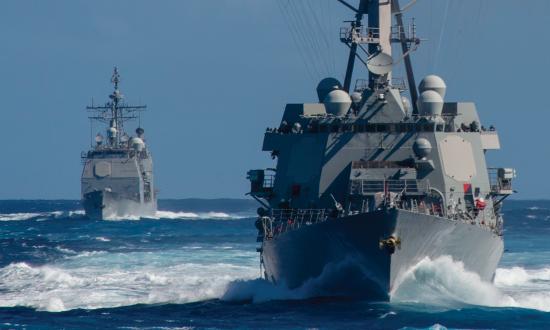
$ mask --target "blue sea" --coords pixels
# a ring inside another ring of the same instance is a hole
[[[425,259],[414,267],[392,295],[392,302],[372,302],[340,298],[317,298],[305,289],[290,290],[261,281],[254,222],[255,203],[245,200],[161,200],[155,217],[90,221],[85,218],[78,201],[0,201],[0,328],[27,329],[91,329],[102,328],[125,329],[477,329],[550,329],[550,201],[510,201],[505,203],[505,253],[492,284],[481,281],[476,275],[465,270],[461,263],[445,257],[434,260]]]

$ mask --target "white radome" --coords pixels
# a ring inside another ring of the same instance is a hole
[[[419,88],[419,92],[422,93],[425,91],[431,90],[437,92],[441,97],[443,100],[445,97],[447,87],[446,84],[442,78],[436,75],[429,75],[425,77],[424,77],[420,83]]]
[[[332,91],[328,93],[323,102],[325,106],[327,113],[332,114],[336,116],[342,116],[346,115],[350,107],[351,107],[352,101],[348,93],[342,90],[337,89]]]
[[[418,107],[420,111],[421,116],[433,117],[440,116],[442,112],[443,108],[444,102],[440,94],[435,91],[431,90],[426,90],[420,94],[418,101]]]

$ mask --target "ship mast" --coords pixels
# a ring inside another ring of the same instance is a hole
[[[355,59],[357,55],[357,49],[359,44],[355,42],[346,43],[350,49],[346,71],[343,88],[348,94],[350,91],[351,81],[353,74]],[[367,12],[367,8],[368,0],[361,0],[359,6],[357,9],[352,6],[343,0],[336,0],[338,1],[356,13],[355,20],[350,22],[352,29],[361,28],[362,24],[363,15]]]
[[[414,76],[411,59],[409,55],[410,49],[407,41],[405,32],[404,27],[402,13],[401,8],[398,0],[394,0],[392,3],[392,10],[395,14],[397,25],[398,30],[399,28],[399,36],[402,52],[404,55],[404,61],[409,89],[410,94],[413,108],[413,115],[418,115],[417,101],[418,97],[418,93]],[[405,7],[408,7],[413,4],[415,0]]]
[[[119,148],[122,146],[121,142],[126,142],[123,137],[128,137],[124,131],[124,123],[130,120],[137,119],[140,112],[146,110],[146,105],[128,105],[123,102],[124,97],[119,90],[120,75],[117,67],[114,67],[113,74],[111,78],[111,83],[113,83],[114,91],[109,95],[110,101],[101,106],[95,106],[92,102],[92,105],[86,107],[87,110],[93,113],[89,118],[109,125],[107,132],[110,146],[114,148]]]
[[[113,100],[111,107],[111,113],[113,120],[111,123],[111,127],[118,128],[122,133],[123,129],[123,123],[120,119],[122,116],[121,109],[119,109],[119,103],[123,97],[120,93],[119,88],[118,90],[118,85],[120,78],[117,67],[114,67],[113,76],[112,74],[111,81],[114,86],[114,90],[112,94],[108,96]],[[118,115],[120,111],[120,116]]]
[[[343,89],[349,93],[356,58],[366,65],[378,55],[383,54],[390,58],[392,54],[391,42],[400,43],[406,70],[408,84],[413,106],[413,114],[417,114],[416,101],[418,96],[411,62],[409,54],[418,45],[419,40],[415,35],[414,26],[406,33],[403,23],[402,14],[398,0],[361,0],[357,9],[344,0],[336,0],[345,6],[355,12],[355,20],[350,22],[351,27],[342,29],[340,39],[350,48]],[[369,70],[369,88],[375,89],[377,84],[391,82],[391,71],[383,74]],[[397,26],[392,30],[392,11],[396,17]],[[369,17],[367,27],[363,27],[362,20],[365,14]],[[360,48],[368,58],[364,61],[358,53]],[[408,7],[413,4],[415,0],[405,7]],[[366,50],[362,44],[367,44]]]

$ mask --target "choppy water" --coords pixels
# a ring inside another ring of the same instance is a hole
[[[476,275],[465,271],[461,264],[445,257],[434,260],[424,260],[415,267],[393,293],[391,303],[376,303],[346,299],[312,298],[312,292],[306,287],[294,290],[274,286],[259,279],[259,260],[255,251],[254,204],[244,201],[212,201],[187,200],[183,201],[161,201],[159,213],[153,218],[106,221],[92,221],[85,219],[77,201],[0,201],[0,328],[75,328],[167,329],[186,328],[318,328],[325,329],[476,328],[485,329],[550,328],[550,201],[510,201],[505,206],[506,229],[505,234],[506,252],[497,271],[494,285],[482,282]]]

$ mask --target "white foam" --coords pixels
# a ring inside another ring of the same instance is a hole
[[[154,211],[151,209],[151,205],[143,205],[133,202],[126,201],[122,202],[118,202],[115,206],[111,207],[111,211],[106,211],[107,215],[105,216],[105,220],[129,220],[152,219],[192,220],[217,219],[234,219],[245,218],[245,216],[229,214],[224,212],[215,211],[205,212],[170,211],[164,210],[158,210]]]
[[[530,308],[550,312],[550,268],[531,269],[527,269],[520,267],[513,267],[511,268],[501,268],[497,269],[495,279],[495,285],[500,289],[514,298],[518,305],[525,308]]]
[[[379,319],[383,319],[389,316],[396,315],[397,313],[393,311],[391,311],[386,313],[385,313],[379,316]]]
[[[550,269],[529,270],[519,267],[497,269],[495,280],[495,285],[481,280],[477,274],[466,270],[461,262],[453,261],[448,255],[433,260],[426,258],[410,269],[397,283],[391,294],[391,302],[397,302],[418,303],[453,308],[458,308],[465,305],[477,305],[493,307],[516,307],[536,309],[543,311],[550,311]]]
[[[64,248],[60,246],[57,246],[54,248],[60,252],[67,254],[71,254],[72,255],[77,254],[77,252],[73,250],[66,248]]]
[[[150,214],[147,210],[141,210],[127,206],[122,212],[115,214],[108,214],[104,220],[118,221],[147,219],[194,220],[216,219],[218,220],[225,219],[229,220],[236,219],[240,219],[255,216],[253,215],[239,215],[216,211],[204,212],[166,211],[162,210],[158,210],[154,214]],[[82,218],[86,215],[84,210],[76,210],[72,211],[58,211],[46,212],[24,213],[12,213],[0,214],[0,221],[16,221],[36,219],[49,219],[72,218]]]
[[[197,213],[187,212],[178,212],[164,211],[158,210],[155,215],[154,219],[196,219],[200,217]]]
[[[180,262],[181,252],[173,252],[164,256],[142,252],[119,254],[100,252],[83,253],[65,258],[57,264],[36,266],[21,262],[8,265],[0,269],[0,307],[25,306],[47,311],[61,311],[79,308],[90,309],[116,307],[136,304],[183,303],[221,297],[226,290],[227,284],[239,278],[252,278],[258,275],[257,267],[249,266],[238,266],[224,263],[202,264],[194,262]],[[179,253],[180,257],[176,257],[175,263],[173,257]]]
[[[14,213],[0,214],[0,221],[16,221],[36,219],[45,219],[54,218],[52,219],[61,218],[79,218],[84,216],[85,212],[82,210],[76,210],[74,211],[56,211],[46,212],[24,213]]]
[[[431,304],[439,306],[454,307],[464,304],[492,306],[509,306],[513,303],[513,299],[504,295],[490,283],[482,281],[479,276],[475,273],[465,270],[462,262],[455,262],[449,256],[445,256],[432,260],[429,258],[425,258],[409,270],[401,279],[397,280],[395,286],[390,295],[391,301],[398,302],[409,302]]]
[[[11,213],[7,214],[0,214],[0,221],[13,221],[28,220],[34,218],[40,217],[43,213]]]
[[[156,219],[162,219],[185,220],[193,220],[216,219],[229,219],[227,220],[246,218],[246,216],[225,213],[223,212],[217,212],[213,211],[209,212],[201,212],[197,213],[193,212],[180,212],[166,211],[158,210],[153,218]]]
[[[225,219],[229,220],[236,219],[246,218],[246,216],[234,215],[222,212],[207,212],[197,213],[193,212],[173,211],[167,211],[157,210],[154,215],[138,215],[134,214],[112,215],[107,216],[105,220],[119,221],[122,220],[139,220],[143,219],[156,220],[164,219],[173,220],[199,220],[214,219],[218,220]]]
[[[519,286],[529,284],[535,284],[542,281],[548,282],[550,287],[550,268],[534,269],[527,269],[520,267],[513,267],[511,268],[501,268],[497,269],[495,276],[495,284],[500,287],[511,286]]]
[[[254,279],[241,279],[230,282],[227,286],[227,288],[221,297],[222,300],[227,301],[251,301],[254,303],[259,303],[274,300],[295,300],[309,298],[309,296],[301,289],[289,289],[283,284],[275,285],[261,278]]]

